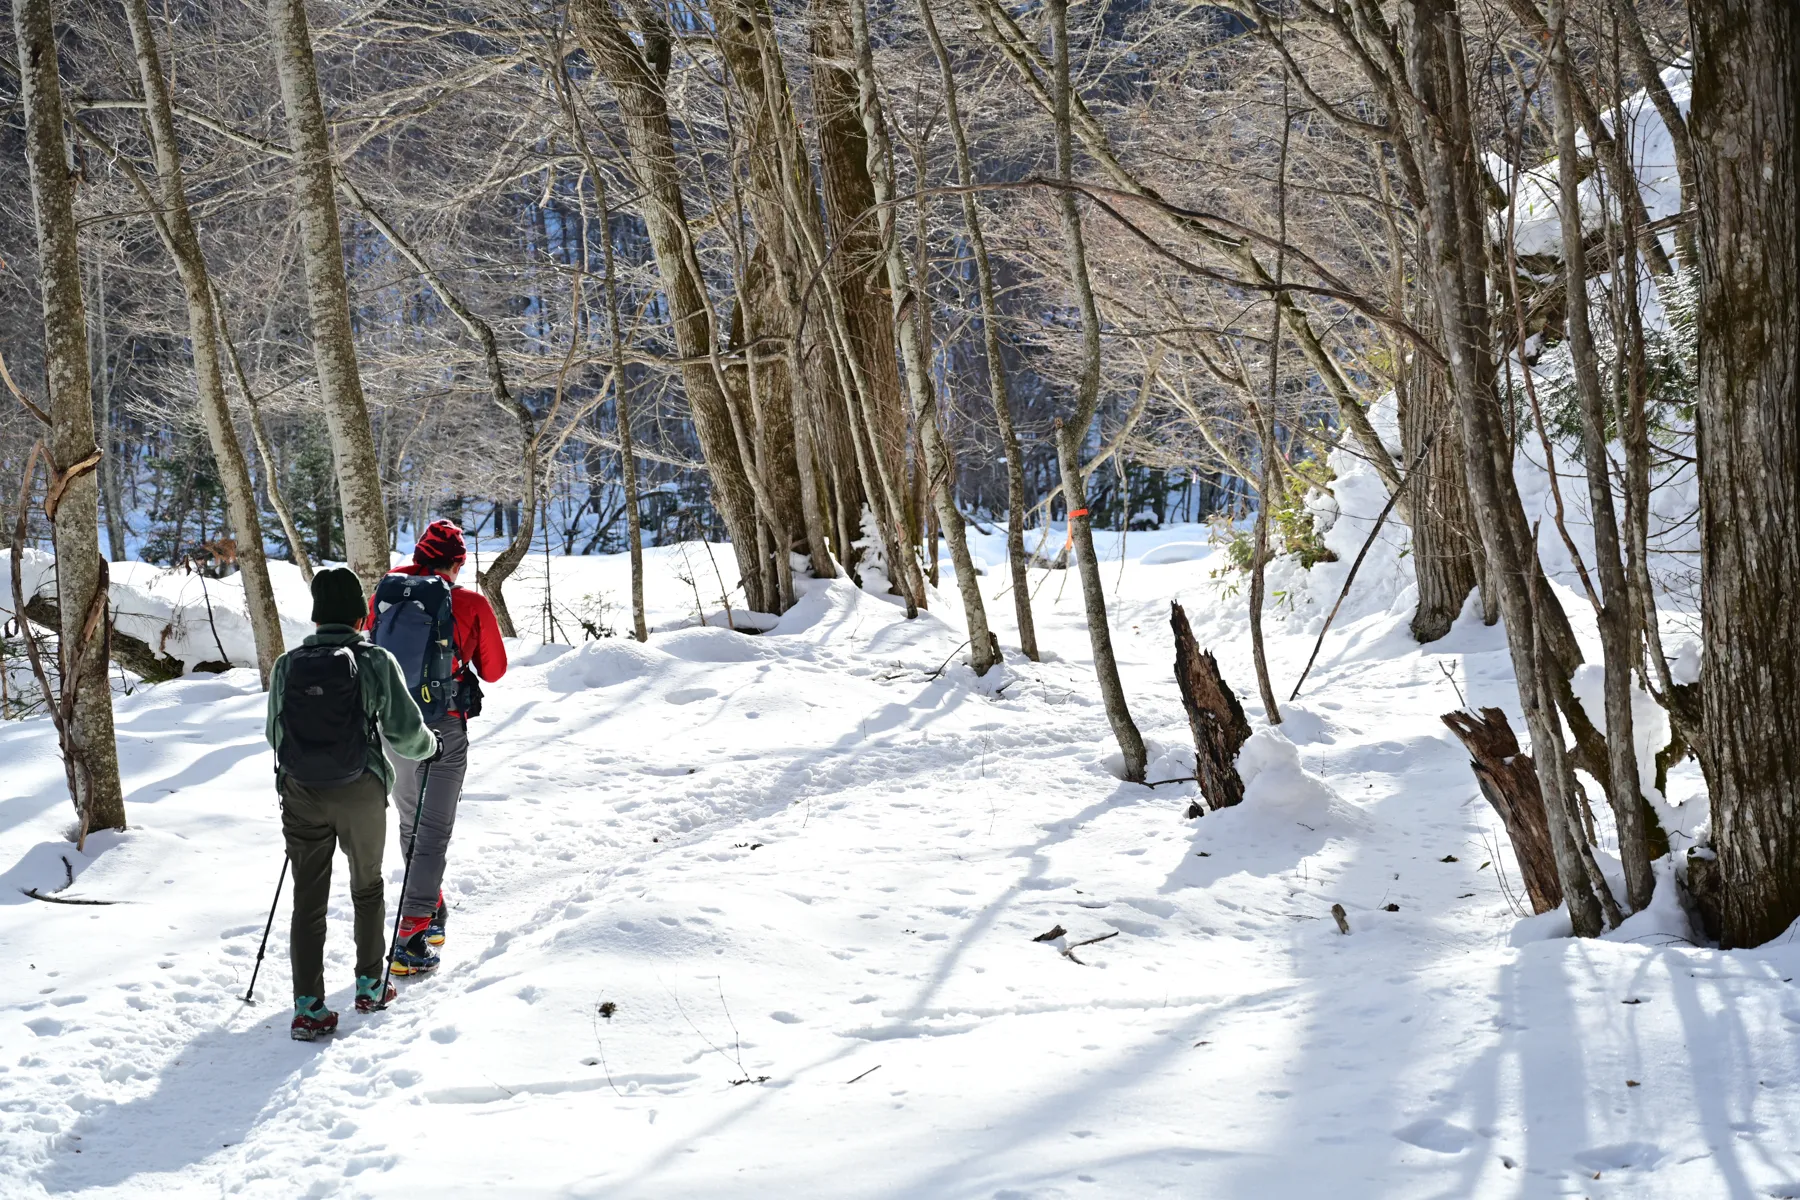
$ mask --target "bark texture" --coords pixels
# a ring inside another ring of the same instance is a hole
[[[45,506],[52,516],[62,654],[61,688],[76,690],[63,747],[73,801],[86,829],[125,828],[126,819],[120,786],[108,670],[104,617],[96,637],[87,618],[106,604],[106,566],[99,547],[97,466],[101,458],[96,444],[72,177],[63,130],[63,103],[51,0],[14,0],[13,13],[25,131],[25,148],[34,212],[44,336],[45,380],[51,424],[48,440],[51,487]]]
[[[1454,408],[1440,372],[1416,354],[1397,387],[1400,426],[1404,458],[1424,475],[1410,484],[1413,499],[1412,556],[1418,599],[1410,629],[1416,641],[1427,644],[1446,635],[1478,582],[1477,557],[1460,429],[1454,418]],[[1430,438],[1430,451],[1420,459]]]
[[[1726,947],[1758,945],[1780,934],[1800,913],[1800,589],[1800,228],[1800,160],[1794,140],[1800,102],[1800,15],[1788,0],[1716,0],[1692,7],[1695,62],[1692,122],[1700,212],[1700,375],[1704,754],[1720,880],[1721,942]]]
[[[1243,802],[1245,786],[1235,766],[1237,755],[1252,732],[1238,698],[1222,677],[1213,654],[1199,648],[1184,610],[1178,601],[1171,603],[1171,621],[1175,644],[1175,675],[1196,748],[1196,779],[1209,808],[1214,811]]]
[[[389,541],[379,465],[359,373],[334,184],[334,165],[328,127],[322,105],[304,0],[269,0],[268,15],[296,176],[295,205],[299,223],[315,369],[335,461],[348,563],[367,589],[372,589],[389,567]]]
[[[1477,714],[1462,710],[1444,714],[1441,718],[1463,744],[1482,794],[1499,815],[1507,831],[1534,914],[1542,914],[1562,903],[1562,891],[1536,764],[1520,748],[1503,710],[1485,707]]]

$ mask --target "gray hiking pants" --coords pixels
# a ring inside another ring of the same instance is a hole
[[[390,750],[388,756],[395,772],[394,806],[399,816],[400,852],[411,855],[409,882],[399,910],[402,917],[429,917],[436,912],[459,801],[467,769],[468,741],[466,722],[460,715],[447,715],[427,725],[443,739],[443,757],[430,764],[401,758]],[[421,775],[430,770],[422,805],[419,792]],[[415,830],[415,811],[419,814]]]
[[[283,778],[279,785],[282,825],[293,878],[293,907],[290,931],[290,953],[295,998],[324,999],[323,963],[331,876],[335,851],[341,846],[349,863],[358,977],[380,976],[386,937],[381,863],[386,835],[385,818],[386,796],[381,779],[369,771],[349,786],[317,788]]]

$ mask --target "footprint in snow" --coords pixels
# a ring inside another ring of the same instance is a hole
[[[1397,1139],[1422,1149],[1443,1154],[1459,1154],[1475,1140],[1475,1134],[1470,1130],[1438,1118],[1424,1118],[1393,1132]]]

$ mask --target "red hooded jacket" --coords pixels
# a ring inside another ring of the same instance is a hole
[[[490,601],[477,590],[452,585],[451,600],[455,631],[455,673],[460,679],[466,667],[471,667],[483,682],[495,682],[504,675],[508,666],[507,654]],[[437,573],[414,562],[393,567],[388,574],[423,576]],[[376,616],[374,601],[371,597],[369,627],[373,628]]]

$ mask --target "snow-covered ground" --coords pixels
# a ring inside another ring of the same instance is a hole
[[[131,828],[74,850],[51,729],[42,719],[0,727],[0,1195],[500,1196],[917,1198],[1240,1197],[1800,1197],[1800,944],[1727,954],[1691,945],[1672,891],[1607,941],[1557,938],[1556,915],[1521,922],[1502,888],[1512,858],[1440,716],[1464,699],[1516,709],[1501,633],[1468,614],[1445,640],[1421,649],[1405,633],[1410,607],[1379,553],[1279,732],[1268,730],[1255,697],[1239,597],[1197,528],[1103,540],[1115,636],[1134,713],[1153,745],[1152,780],[1191,774],[1191,749],[1173,678],[1168,602],[1179,597],[1252,713],[1245,805],[1188,821],[1193,784],[1125,785],[1095,690],[1073,574],[1033,572],[1045,663],[1018,656],[998,537],[976,540],[1008,665],[980,680],[962,664],[952,587],[918,620],[845,582],[815,583],[772,631],[757,637],[694,624],[692,576],[713,608],[704,546],[650,553],[651,642],[604,639],[569,648],[523,640],[478,724],[447,886],[454,910],[440,974],[409,983],[386,1014],[346,1012],[334,1042],[290,1042],[285,897],[253,1004],[241,1002],[282,857],[254,672],[187,678],[121,698],[117,717]],[[553,604],[623,625],[624,559],[551,559]],[[1293,589],[1275,615],[1269,656],[1284,695],[1311,649],[1319,597]],[[327,965],[333,1008],[350,1010],[349,906],[339,871]],[[523,627],[538,629],[544,559],[523,570],[510,602]],[[40,904],[20,889],[61,889],[111,906]],[[1670,800],[1703,805],[1691,764],[1672,780]],[[1315,571],[1329,607],[1343,567]]]

